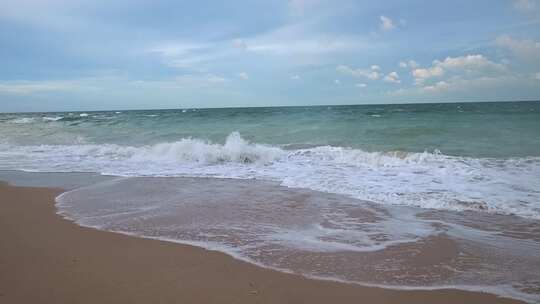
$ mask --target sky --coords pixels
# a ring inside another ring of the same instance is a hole
[[[121,0],[117,1],[43,0],[0,0],[0,112],[214,107],[358,104],[529,100],[540,100],[540,0],[438,1],[419,0],[399,1],[304,0],[166,1]]]

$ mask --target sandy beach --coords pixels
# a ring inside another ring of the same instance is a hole
[[[54,199],[63,190],[57,189],[18,187],[0,184],[0,281],[0,303],[330,303],[520,303],[514,300],[504,299],[490,294],[452,290],[420,291],[400,291],[309,279],[299,276],[261,268],[232,258],[224,254],[184,245],[133,237],[81,227],[55,214]]]
[[[302,304],[540,303],[540,10],[540,0],[474,1],[323,1],[319,0],[235,1],[78,1],[0,0],[0,304],[104,304],[131,303]]]

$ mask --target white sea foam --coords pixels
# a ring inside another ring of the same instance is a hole
[[[188,138],[175,142],[144,146],[123,146],[111,144],[46,145],[34,146],[12,146],[0,149],[0,162],[5,169],[26,169],[48,171],[87,171],[120,176],[201,176],[248,179],[259,179],[275,181],[289,187],[310,189],[324,192],[341,194],[382,204],[404,205],[456,211],[469,210],[516,215],[540,219],[540,158],[486,159],[447,156],[437,152],[412,153],[402,152],[368,152],[357,149],[326,146],[293,150],[285,150],[272,146],[250,143],[235,132],[228,136],[224,144],[213,143],[198,139]]]
[[[44,116],[46,117],[41,118],[45,121],[58,121],[62,119],[63,118],[62,116],[50,117]]]
[[[229,179],[167,178],[119,178],[65,192],[56,199],[59,214],[75,221],[80,225],[132,235],[189,244],[224,252],[243,260],[274,269],[298,272],[308,276],[385,287],[409,289],[432,289],[448,287],[471,290],[487,290],[497,294],[535,301],[540,296],[526,291],[528,284],[534,284],[537,273],[535,257],[529,254],[538,250],[539,244],[525,239],[508,237],[501,233],[504,228],[494,233],[489,225],[477,228],[462,225],[443,216],[426,218],[418,215],[424,213],[418,208],[388,206],[384,207],[368,202],[301,189],[287,189],[272,183],[256,181],[236,181]],[[407,252],[414,245],[415,251],[422,252],[425,244],[438,237],[449,238],[460,244],[460,253],[451,259],[432,262],[427,259],[422,267],[417,264],[419,256]],[[483,215],[481,219],[491,218],[487,223],[495,223],[501,216]],[[470,256],[480,256],[482,263],[470,263]],[[516,218],[519,227],[532,222],[529,220]],[[495,245],[498,249],[493,252],[484,250]],[[401,245],[405,246],[404,252],[394,249]],[[512,286],[500,287],[505,282],[512,282]],[[525,247],[527,252],[525,256],[519,254]]]
[[[90,115],[86,113],[82,113],[78,115],[81,117],[87,117]]]
[[[33,123],[35,120],[35,118],[31,117],[22,117],[24,118],[20,118],[14,119],[10,121],[11,123],[20,124],[24,124]]]
[[[251,144],[241,138],[240,133],[234,132],[228,136],[224,145],[209,143],[201,140],[188,138],[172,143],[164,143],[145,147],[134,151],[130,158],[131,161],[186,161],[207,164],[215,164],[231,162],[234,163],[251,163],[266,164],[275,160],[284,153],[279,148],[263,145],[255,144]]]

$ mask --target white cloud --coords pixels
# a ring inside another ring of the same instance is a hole
[[[380,29],[384,31],[387,31],[395,29],[396,26],[395,25],[392,19],[386,16],[382,15],[380,17]]]
[[[522,81],[514,76],[488,76],[472,79],[464,79],[457,77],[444,81],[440,81],[430,85],[421,88],[422,91],[434,93],[455,92],[474,92],[487,90],[504,87],[511,83]]]
[[[445,81],[439,81],[432,85],[427,86],[423,87],[423,90],[428,91],[434,92],[443,91],[451,89],[452,86],[447,82]]]
[[[419,67],[419,65],[416,61],[412,60],[407,60],[409,61],[403,61],[399,62],[399,67],[402,68],[410,68],[414,69],[418,67]]]
[[[191,43],[187,42],[172,42],[160,44],[151,48],[146,51],[150,53],[154,53],[158,54],[162,56],[171,57],[184,55],[190,52],[196,51],[201,49],[207,47],[207,45]]]
[[[80,87],[76,82],[70,81],[5,81],[0,83],[0,93],[3,93],[17,95],[26,95],[30,94],[47,92],[60,91],[67,91],[75,89]]]
[[[475,55],[470,55],[455,57],[448,57],[443,61],[435,61],[433,65],[439,66],[445,69],[469,69],[490,68],[498,70],[504,69],[504,66],[501,64],[492,62],[482,55],[477,54]]]
[[[238,77],[241,79],[245,80],[249,79],[249,77],[248,73],[244,72],[240,72],[239,74],[238,72]]]
[[[517,75],[511,75],[507,74],[505,75],[483,76],[475,78],[464,78],[456,76],[444,80],[440,80],[427,85],[417,87],[403,88],[389,92],[392,96],[422,97],[437,96],[441,97],[446,96],[461,96],[468,99],[477,99],[481,96],[493,96],[497,97],[500,92],[509,92],[511,88],[522,87],[530,87],[534,85],[534,80],[531,81]]]
[[[504,35],[497,38],[495,42],[498,45],[509,50],[521,59],[527,61],[536,62],[540,61],[540,42],[535,41],[531,40],[521,40],[513,38],[507,35]]]
[[[536,0],[517,0],[515,1],[514,2],[514,8],[522,12],[531,12],[535,10],[538,6],[538,4]]]
[[[211,87],[220,86],[229,82],[229,79],[218,75],[210,74],[186,74],[173,77],[168,79],[158,80],[139,80],[119,79],[118,82],[130,84],[135,85],[140,87],[153,88],[165,88],[169,89],[184,88],[204,88]]]
[[[234,39],[233,45],[248,52],[272,55],[287,56],[303,56],[296,61],[305,60],[307,56],[323,56],[331,53],[356,51],[374,47],[373,42],[371,42],[365,37],[354,35],[332,35],[321,33],[320,28],[317,28],[317,22],[295,22],[279,27],[271,31],[248,38],[242,39]]]
[[[436,60],[434,61],[432,66],[427,68],[419,68],[413,69],[411,73],[415,79],[415,83],[418,85],[424,84],[426,80],[433,78],[440,77],[444,75],[448,72],[472,74],[479,74],[496,71],[499,72],[505,70],[505,66],[499,63],[492,62],[482,55],[479,54],[475,55],[470,55],[455,57],[448,57],[442,61]]]
[[[417,84],[421,84],[427,79],[434,77],[442,76],[444,74],[444,70],[439,66],[432,66],[434,67],[426,68],[421,68],[413,69],[411,73],[415,79],[415,83]]]
[[[252,52],[267,53],[278,55],[290,55],[313,54],[321,54],[344,51],[351,51],[363,48],[363,44],[356,39],[340,38],[318,37],[320,38],[302,39],[295,39],[279,41],[254,41],[247,43],[245,49]]]
[[[386,75],[383,80],[386,82],[395,83],[401,83],[401,79],[400,81],[398,73],[394,71]]]
[[[362,88],[368,87],[367,86],[367,84],[363,83],[359,83],[355,84],[355,87]]]
[[[380,76],[380,72],[379,74],[380,67],[376,65],[372,65],[370,69],[354,69],[346,65],[340,65],[336,67],[336,70],[341,73],[350,75],[354,77],[364,77],[369,79],[374,80],[378,79]]]
[[[184,69],[188,69],[193,71],[202,72],[206,71],[205,67],[208,63],[216,60],[226,55],[222,50],[216,51],[216,46],[211,44],[203,44],[188,42],[170,42],[166,43],[162,43],[146,50],[145,53],[155,54],[161,57],[162,60],[165,65],[175,68]]]
[[[200,71],[203,71],[202,66],[212,59],[206,56],[181,56],[181,58],[176,58],[166,59],[163,63],[170,67],[182,69],[188,69]]]
[[[329,56],[373,47],[372,43],[368,44],[366,40],[358,36],[349,36],[323,35],[305,23],[293,23],[262,34],[247,38],[240,37],[223,42],[207,43],[201,43],[194,41],[167,41],[158,43],[149,48],[143,49],[143,53],[158,55],[165,65],[185,70],[191,73],[209,73],[215,68],[215,62],[223,63],[230,58],[246,57],[242,52],[248,52],[254,55],[293,57],[281,62],[277,62],[288,66],[301,65],[322,64],[326,61],[330,61],[333,57]]]
[[[168,89],[166,90],[185,89],[197,89],[216,88],[221,87],[230,82],[230,79],[218,75],[210,74],[185,74],[170,78],[159,80],[131,80],[123,78],[116,81],[119,83],[125,85],[125,84],[132,85],[140,89],[142,88],[155,90]]]
[[[119,78],[114,82],[124,85],[134,85],[138,88],[159,89],[179,89],[177,88],[190,89],[213,88],[220,87],[230,82],[230,79],[218,75],[210,74],[185,74],[184,75],[180,75],[171,78],[160,80],[132,80],[124,78]],[[103,81],[99,82],[103,84]]]

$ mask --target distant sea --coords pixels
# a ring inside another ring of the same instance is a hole
[[[490,290],[493,286],[504,285],[507,294],[516,295],[533,288],[532,299],[538,299],[540,277],[518,267],[511,267],[503,271],[517,273],[511,279],[526,285],[520,289],[506,281],[502,270],[496,270],[496,263],[516,254],[511,247],[530,246],[525,256],[533,272],[540,269],[538,222],[540,218],[540,102],[501,102],[497,103],[450,103],[381,105],[284,107],[74,112],[0,114],[0,169],[36,172],[90,172],[119,177],[146,177],[142,186],[123,178],[118,182],[127,199],[129,189],[149,187],[175,189],[183,185],[166,180],[159,186],[160,177],[215,178],[216,188],[232,189],[237,186],[220,184],[222,179],[263,182],[262,191],[278,191],[273,185],[305,194],[313,190],[328,196],[329,201],[340,201],[333,196],[343,197],[346,205],[317,202],[323,207],[305,214],[319,214],[300,228],[284,220],[285,216],[277,211],[275,219],[263,219],[266,229],[235,235],[235,240],[248,239],[256,243],[236,243],[216,236],[210,241],[212,231],[206,231],[207,240],[191,230],[190,234],[179,233],[184,227],[170,228],[171,220],[159,220],[177,234],[139,231],[131,225],[129,231],[113,218],[119,212],[132,212],[144,220],[173,211],[172,207],[158,204],[160,196],[133,204],[129,210],[119,209],[109,214],[77,208],[76,202],[90,195],[66,196],[59,206],[66,206],[65,214],[84,224],[119,231],[200,244],[207,241],[229,253],[268,266],[295,271],[301,269],[280,260],[266,259],[262,252],[264,240],[311,252],[376,251],[401,243],[411,242],[441,233],[435,222],[454,229],[454,238],[501,243],[512,252],[485,259],[495,273],[479,279],[471,273],[452,281],[446,279],[427,285],[442,286],[478,283]],[[370,210],[376,213],[377,233],[360,242],[358,218],[344,212],[356,201],[369,202]],[[516,221],[528,229],[529,236],[508,241],[498,234],[486,236],[495,230],[514,229]],[[323,273],[301,268],[303,273],[363,282],[338,266]],[[366,283],[411,286],[426,285],[413,281],[390,282],[373,280]],[[266,205],[256,209],[270,216],[274,210]],[[114,193],[109,183],[95,193]],[[212,226],[223,233],[214,221],[205,222],[205,229]],[[175,192],[166,192],[161,199],[170,201]],[[190,180],[186,185],[204,191]],[[463,227],[477,230],[473,233],[465,233]],[[243,214],[237,222],[254,214]],[[313,239],[311,243],[301,244],[307,238]],[[504,228],[492,226],[504,222]],[[249,230],[249,222],[240,228]],[[480,218],[485,223],[477,227]]]

